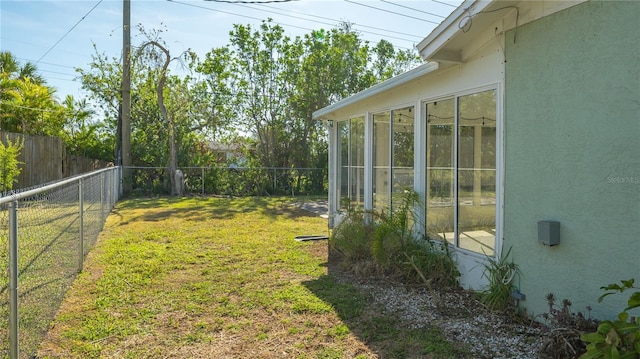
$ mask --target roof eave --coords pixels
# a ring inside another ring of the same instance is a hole
[[[474,13],[480,13],[497,0],[466,0],[457,8],[438,26],[426,37],[419,43],[416,47],[421,57],[426,61],[438,61],[459,62],[463,61],[451,51],[444,49],[443,53],[447,55],[443,58],[434,58],[434,55],[442,50],[450,40],[463,30],[460,26],[465,17],[469,16],[469,10],[473,9]]]

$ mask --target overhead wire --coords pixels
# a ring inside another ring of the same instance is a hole
[[[441,23],[421,18],[392,11],[361,3],[351,0],[343,0],[346,2],[374,9],[380,11],[405,17],[410,18],[421,21],[437,25]]]
[[[100,0],[83,16],[57,41],[37,60],[36,63],[37,64],[51,51],[72,31],[99,5],[104,1]]]
[[[299,0],[266,0],[262,1],[242,0],[204,0],[206,1],[222,3],[237,4],[253,4],[274,3],[283,3],[287,2],[298,1]]]
[[[189,3],[187,3],[175,0],[165,0],[172,3],[173,3],[202,9],[226,14],[236,16],[247,18],[254,20],[262,21],[265,19],[255,17],[222,10],[207,7]],[[273,21],[273,23],[278,25],[295,28],[301,29],[307,31],[315,31],[315,29],[294,25],[284,23],[276,21]],[[401,46],[393,46],[400,49],[411,50],[412,48],[405,47]],[[371,41],[372,44],[377,44],[378,42]]]
[[[58,110],[54,110],[41,108],[36,108],[25,106],[19,105],[9,102],[1,102],[0,104],[5,105],[7,105],[18,108],[23,109],[35,111],[52,113],[53,112],[58,112]]]
[[[40,61],[40,64],[42,64],[60,67],[75,69],[75,67],[66,65],[57,64],[48,62]],[[34,62],[34,60],[20,57],[16,57],[16,59],[22,60],[30,62]]]
[[[355,23],[353,23],[354,26],[359,27],[366,28],[383,31],[396,34],[409,36],[421,39],[425,36],[422,36],[401,32],[382,28]],[[321,16],[319,15],[312,15],[290,9],[287,9],[288,12],[304,15],[306,16],[318,18],[331,21],[341,22],[343,20],[339,20]],[[267,5],[257,5],[260,7],[265,7],[267,8],[278,9],[274,7]]]
[[[166,1],[182,5],[187,6],[198,8],[211,11],[218,12],[230,15],[242,17],[254,20],[261,21],[265,19],[250,16],[231,12],[207,7],[183,2],[174,0],[166,0]],[[313,31],[313,29],[303,27],[299,26],[286,24],[274,21],[273,23],[280,25],[287,26],[300,29],[309,31]]]
[[[440,15],[418,9],[404,5],[399,4],[386,0],[379,0],[382,2],[390,4],[396,6],[423,13],[444,19],[446,17],[441,15]]]
[[[455,5],[450,4],[442,1],[435,0],[431,0],[431,1],[445,5],[456,8],[458,7]]]
[[[316,20],[312,20],[303,18],[302,17],[284,14],[283,13],[270,10],[265,10],[245,5],[241,4],[236,5],[244,7],[251,9],[267,12],[275,14],[303,20],[322,24],[332,26],[338,25],[335,23],[329,23]],[[409,39],[378,33],[373,32],[364,30],[360,30],[362,33],[366,33],[401,40],[409,42],[415,41]],[[338,20],[330,20],[332,21],[341,22]],[[306,16],[311,16],[310,14]],[[210,1],[212,0],[205,0]],[[385,31],[387,30],[382,30]]]

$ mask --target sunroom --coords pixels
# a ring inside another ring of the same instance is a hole
[[[324,122],[329,131],[330,143],[329,166],[329,226],[337,225],[343,218],[349,205],[378,212],[393,210],[400,202],[405,191],[409,188],[419,194],[420,202],[416,209],[416,229],[434,240],[447,241],[454,250],[463,286],[470,288],[482,288],[482,264],[489,257],[500,255],[501,243],[503,142],[503,104],[504,60],[502,29],[505,25],[504,17],[510,10],[489,13],[474,20],[474,31],[465,31],[458,25],[465,20],[466,10],[462,5],[417,47],[427,63],[316,112],[313,117]],[[496,3],[476,2],[474,11],[484,11]]]
[[[520,271],[514,285],[521,294],[527,293],[526,309],[530,314],[548,311],[547,292],[573,301],[575,308],[592,308],[594,317],[618,313],[625,298],[609,298],[600,305],[601,286],[638,274],[638,189],[637,170],[638,116],[637,25],[638,3],[588,0],[548,1],[466,0],[417,46],[426,64],[315,112],[313,117],[324,122],[330,133],[329,223],[334,226],[343,218],[346,203],[377,211],[392,210],[406,188],[412,188],[420,197],[415,223],[418,231],[451,247],[465,288],[478,289],[484,287],[483,269],[491,258],[503,258],[507,249]],[[556,224],[554,244],[545,240],[549,223]],[[606,270],[593,263],[607,263]]]

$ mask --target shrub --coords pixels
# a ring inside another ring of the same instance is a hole
[[[576,313],[571,310],[572,302],[567,299],[563,299],[560,306],[556,304],[556,296],[552,293],[548,293],[546,299],[549,307],[549,311],[540,315],[544,318],[548,330],[543,342],[538,352],[538,358],[545,359],[576,358],[587,350],[581,339],[581,335],[588,331],[594,330],[597,326],[598,322],[590,317],[591,306],[586,307],[587,316],[581,312]]]
[[[454,286],[458,284],[457,278],[459,274],[449,251],[446,242],[438,242],[430,240],[425,236],[417,234],[413,229],[414,221],[414,208],[418,203],[418,195],[412,191],[407,191],[404,195],[400,204],[396,209],[382,213],[372,213],[351,209],[342,223],[335,228],[330,243],[332,248],[343,254],[347,262],[352,262],[347,266],[352,266],[356,262],[367,262],[369,272],[374,271],[397,275],[410,282],[423,283],[429,287],[433,285],[444,286]]]
[[[23,147],[24,140],[17,140],[13,143],[7,136],[6,141],[6,145],[0,141],[0,194],[3,194],[12,189],[15,182],[17,182],[17,178],[21,172],[19,165],[22,163],[17,160]]]
[[[338,225],[334,229],[329,242],[330,247],[344,256],[345,261],[350,262],[357,262],[363,260],[371,259],[371,238],[373,231],[373,225],[365,220],[364,212],[359,209],[354,209],[349,211],[345,219]]]
[[[509,260],[511,248],[502,257],[498,259],[491,257],[487,257],[488,264],[486,264],[482,274],[489,282],[488,286],[481,292],[481,301],[491,309],[503,311],[514,308],[514,301],[512,297],[512,293],[516,288],[513,283],[513,279],[515,275],[520,275],[519,267],[514,262]]]
[[[581,339],[588,344],[586,353],[581,356],[581,359],[600,358],[619,358],[636,359],[640,358],[640,325],[634,317],[630,317],[628,311],[635,308],[640,308],[640,291],[636,291],[631,294],[627,303],[629,305],[623,311],[619,313],[617,319],[612,321],[609,320],[601,321],[596,332],[581,335]],[[630,279],[621,281],[621,285],[617,284],[611,284],[600,289],[608,291],[599,298],[599,303],[607,296],[618,292],[622,293],[628,290],[640,288],[634,286],[634,279]]]

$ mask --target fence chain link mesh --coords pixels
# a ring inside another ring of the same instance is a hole
[[[184,188],[187,193],[197,195],[255,196],[274,195],[294,196],[301,195],[326,195],[328,187],[328,168],[274,168],[252,167],[179,167],[184,175]],[[146,167],[131,167],[131,185],[134,195],[149,195],[168,194],[169,186],[169,179],[166,168]]]
[[[66,292],[80,269],[82,261],[95,242],[109,212],[119,197],[120,172],[119,168],[97,171],[74,179],[61,181],[60,185],[52,184],[43,187],[41,191],[37,189],[15,193],[11,196],[2,198],[0,206],[0,265],[2,269],[0,280],[0,357],[10,357],[9,310],[9,203],[16,201],[18,205],[17,213],[18,243],[18,343],[20,358],[30,358],[34,356],[56,313]],[[81,184],[84,200],[81,207],[79,200]],[[83,232],[81,237],[80,231],[82,222]]]

